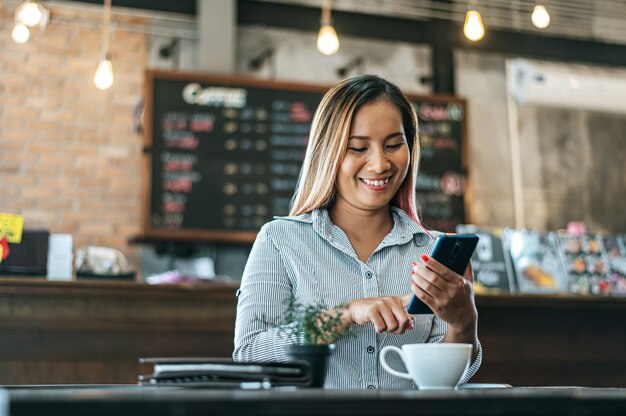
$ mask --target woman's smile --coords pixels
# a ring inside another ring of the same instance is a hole
[[[360,181],[367,187],[372,190],[379,191],[387,189],[391,175],[383,178],[359,178]]]

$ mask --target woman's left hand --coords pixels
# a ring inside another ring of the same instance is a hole
[[[466,269],[464,275],[460,276],[431,257],[426,255],[421,255],[423,263],[413,263],[412,282],[411,287],[414,294],[431,308],[436,315],[447,323],[449,328],[461,333],[465,333],[476,327],[477,313],[473,293],[473,275],[470,264]]]

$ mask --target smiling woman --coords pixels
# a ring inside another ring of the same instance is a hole
[[[477,317],[472,288],[473,277],[469,266],[462,277],[427,256],[433,245],[432,235],[420,223],[415,208],[415,184],[419,155],[416,115],[411,105],[396,85],[376,76],[366,75],[346,80],[329,90],[323,98],[316,112],[290,216],[277,219],[265,225],[259,233],[245,268],[239,296],[233,357],[240,361],[282,361],[287,359],[285,347],[294,342],[283,335],[293,323],[280,326],[266,324],[270,322],[282,322],[290,303],[324,305],[326,309],[319,317],[337,316],[341,323],[335,334],[343,333],[350,326],[356,336],[339,338],[328,334],[337,347],[330,358],[324,386],[328,388],[411,388],[411,381],[393,377],[379,366],[377,356],[382,347],[408,344],[448,342],[471,344],[473,351],[473,360],[462,381],[468,381],[481,364],[481,349],[477,337]],[[436,314],[411,316],[405,309],[414,293],[425,302]],[[397,358],[390,366],[397,368],[402,365]],[[416,265],[420,258],[425,265]]]

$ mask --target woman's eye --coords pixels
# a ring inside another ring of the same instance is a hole
[[[394,150],[399,148],[404,144],[402,143],[398,143],[400,144],[395,144],[387,146],[389,149]]]
[[[367,150],[367,148],[359,148],[351,147],[347,149],[357,152],[363,152]]]

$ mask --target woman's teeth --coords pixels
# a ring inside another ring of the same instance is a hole
[[[371,180],[363,178],[361,178],[362,181],[367,184],[371,186],[380,186],[388,183],[389,182],[389,178],[387,178],[383,180]]]

